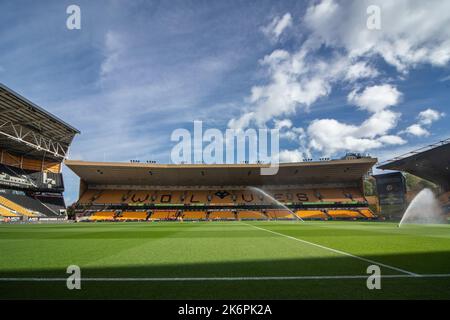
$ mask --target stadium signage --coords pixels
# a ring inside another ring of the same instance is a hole
[[[189,130],[183,128],[179,128],[173,131],[171,137],[171,141],[176,143],[171,152],[171,161],[175,164],[200,163],[207,164],[219,164],[250,163],[269,164],[269,166],[263,166],[260,171],[261,175],[273,175],[277,174],[279,166],[279,129],[249,129],[245,130],[239,129],[226,129],[224,134],[219,129],[211,128],[203,131],[203,121],[194,121],[193,136]]]

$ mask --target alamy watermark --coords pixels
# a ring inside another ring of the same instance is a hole
[[[249,129],[245,130],[239,129],[226,129],[225,133],[218,129],[212,128],[203,130],[203,121],[194,121],[193,136],[189,130],[183,128],[179,128],[173,131],[171,135],[171,141],[176,143],[171,152],[171,161],[175,164],[201,163],[206,164],[214,164],[255,163],[262,164],[260,171],[260,175],[274,175],[278,173],[279,165],[279,138],[280,134],[278,129]]]
[[[72,30],[80,30],[81,28],[81,8],[77,5],[72,4],[67,7],[66,12],[69,15],[66,20],[66,25],[67,29]]]
[[[373,290],[375,289],[380,290],[381,288],[381,270],[379,266],[377,265],[370,265],[367,269],[367,274],[370,274],[366,282],[366,285],[369,290]]]
[[[79,266],[75,265],[71,265],[67,267],[66,273],[71,275],[67,278],[66,283],[66,285],[69,290],[73,290],[75,289],[80,290],[81,288],[81,270]]]
[[[367,7],[366,12],[368,16],[366,21],[366,25],[367,29],[372,30],[380,30],[381,28],[381,10],[380,6],[376,5],[371,5]]]

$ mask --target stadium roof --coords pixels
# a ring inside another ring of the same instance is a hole
[[[261,164],[219,164],[215,165],[193,164],[185,164],[181,165],[167,164],[89,162],[66,160],[65,164],[79,176],[81,180],[89,185],[144,185],[167,186],[214,186],[251,185],[255,186],[268,185],[293,184],[336,183],[359,181],[372,167],[378,161],[374,157],[349,160],[336,160],[316,162],[286,163],[280,165],[278,175],[260,175],[260,169],[268,166]]]
[[[69,147],[75,135],[80,133],[78,130],[41,108],[17,93],[0,83],[0,147],[21,155],[26,155],[32,157],[42,157],[51,158],[61,161],[66,155]]]
[[[407,172],[440,185],[445,190],[450,190],[450,139],[447,139],[411,152],[382,163],[378,166],[379,169],[388,170],[398,170]]]

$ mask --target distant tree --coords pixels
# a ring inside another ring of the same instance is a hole
[[[370,177],[364,180],[364,195],[367,196],[372,196],[376,195],[376,184],[375,179]]]
[[[433,183],[429,181],[416,176],[408,173],[404,174],[406,181],[407,191],[419,191],[425,188],[428,188],[435,192],[438,192],[438,186]]]

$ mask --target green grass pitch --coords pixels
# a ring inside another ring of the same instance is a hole
[[[21,225],[0,225],[0,299],[28,298],[33,299],[235,299],[450,299],[450,225],[419,226],[414,224],[398,229],[395,223],[375,222],[267,222],[191,222],[129,223],[97,223]],[[381,290],[368,290],[366,285],[367,267],[375,262],[381,266]],[[67,290],[65,281],[67,266],[74,264],[81,268],[81,290]]]

